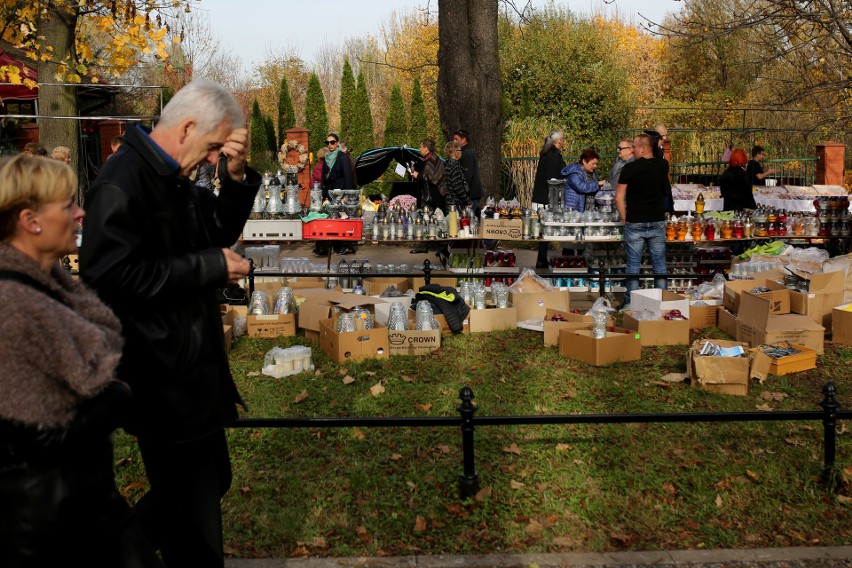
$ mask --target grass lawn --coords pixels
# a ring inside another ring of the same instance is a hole
[[[847,480],[836,493],[827,491],[817,480],[822,464],[822,424],[817,422],[480,427],[476,432],[476,463],[482,491],[464,503],[458,500],[458,479],[461,472],[461,437],[458,428],[232,429],[229,434],[235,483],[224,500],[226,553],[238,557],[336,556],[640,550],[679,548],[736,548],[850,544],[852,540],[852,437],[848,423],[838,424],[837,462]],[[300,337],[271,340],[240,338],[230,356],[234,375],[249,408],[245,417],[457,416],[458,390],[465,385],[473,387],[480,415],[748,411],[767,405],[773,410],[819,410],[822,384],[834,381],[842,409],[852,407],[852,348],[828,343],[816,369],[752,384],[748,397],[709,394],[682,383],[664,384],[659,379],[669,372],[685,372],[686,346],[643,349],[642,360],[598,368],[560,357],[556,349],[543,347],[540,333],[518,330],[446,337],[443,348],[430,357],[402,357],[340,366],[314,347],[315,372],[279,379],[259,375],[264,353],[273,347],[307,343]],[[123,434],[115,436],[118,485],[132,502],[145,492],[146,481],[133,439]],[[782,400],[765,401],[763,393],[783,393]],[[385,391],[375,396],[370,388],[380,382]],[[703,336],[727,337],[713,328]]]

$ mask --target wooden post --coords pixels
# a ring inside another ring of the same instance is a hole
[[[816,185],[836,185],[843,186],[844,182],[845,145],[837,142],[826,142],[816,145],[816,154],[817,158],[816,169]]]

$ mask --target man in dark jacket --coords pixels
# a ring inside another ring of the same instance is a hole
[[[476,157],[475,150],[469,142],[469,134],[466,130],[460,129],[454,133],[453,140],[461,146],[461,157],[459,161],[464,171],[468,189],[468,193],[474,208],[478,213],[482,196],[482,187],[479,170],[478,161]]]
[[[164,109],[157,127],[150,132],[140,126],[128,129],[121,151],[106,162],[87,198],[86,242],[81,251],[81,276],[120,317],[126,342],[117,375],[134,390],[135,406],[129,431],[137,437],[151,489],[136,506],[144,530],[169,567],[224,566],[220,500],[231,484],[231,471],[224,428],[238,417],[236,405],[242,403],[230,373],[217,301],[217,289],[247,276],[249,262],[228,248],[239,237],[261,181],[259,175],[245,165],[249,142],[243,112],[231,94],[215,83],[196,79],[179,91]],[[217,164],[221,187],[219,197],[190,183],[187,176],[204,160]]]

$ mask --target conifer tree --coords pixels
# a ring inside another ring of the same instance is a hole
[[[269,164],[268,142],[265,122],[257,100],[253,100],[250,122],[250,164],[257,169],[265,169]]]
[[[389,102],[389,110],[387,115],[384,133],[384,147],[405,146],[408,133],[405,106],[400,87],[395,83],[392,87]]]
[[[351,140],[354,133],[354,124],[356,120],[356,86],[352,70],[348,58],[345,58],[341,79],[340,104],[340,121],[339,136],[344,139]]]
[[[422,140],[428,136],[426,115],[420,82],[419,78],[415,78],[412,90],[410,109],[410,128],[408,141],[413,147],[417,147]]]
[[[273,164],[277,161],[277,153],[276,136],[272,118],[268,116],[263,116],[266,136],[266,147],[268,148]]]
[[[295,127],[296,123],[295,114],[289,91],[288,83],[285,75],[281,81],[278,105],[278,138],[277,147],[280,148],[286,141],[286,131]]]
[[[374,128],[370,105],[369,95],[363,73],[359,71],[357,83],[355,103],[355,117],[352,134],[350,138],[350,151],[354,157],[366,151],[375,147]]]
[[[328,133],[328,116],[326,108],[325,99],[320,82],[316,74],[312,73],[309,80],[306,96],[306,109],[305,128],[309,130],[310,151],[315,154],[319,149],[325,145],[325,137]]]

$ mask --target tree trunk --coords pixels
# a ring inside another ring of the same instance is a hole
[[[39,83],[39,114],[50,116],[69,116],[76,117],[78,113],[78,105],[75,88],[43,85],[43,83],[67,82],[65,78],[57,80],[56,75],[63,60],[73,70],[76,64],[75,35],[77,13],[75,7],[59,6],[49,1],[47,9],[38,22],[38,33],[44,37],[43,44],[54,47],[54,55],[48,61],[38,61],[37,68]],[[65,146],[71,148],[72,168],[78,172],[78,151],[79,120],[39,119],[39,143],[50,152],[55,146]]]
[[[437,96],[443,134],[449,140],[456,129],[466,129],[470,134],[470,142],[475,149],[479,164],[484,197],[498,195],[500,190],[501,144],[503,126],[502,107],[502,84],[499,63],[497,38],[498,0],[439,0],[439,45],[438,58],[439,68]]]

